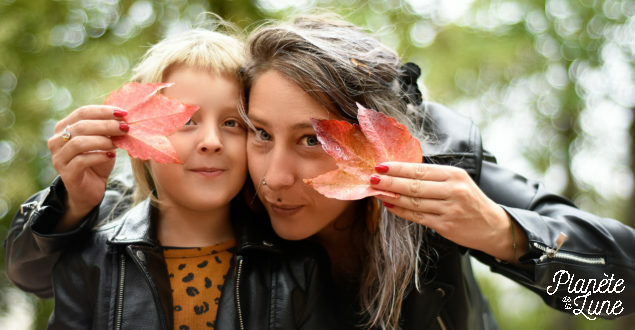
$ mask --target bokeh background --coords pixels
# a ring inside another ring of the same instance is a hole
[[[0,237],[5,237],[12,218],[24,199],[50,183],[56,174],[46,144],[56,122],[78,106],[103,102],[105,95],[129,79],[131,68],[150,45],[167,35],[201,23],[205,12],[213,12],[243,28],[253,27],[260,19],[278,19],[312,8],[321,8],[341,14],[350,21],[367,28],[387,44],[398,50],[404,60],[418,63],[424,71],[419,84],[425,85],[427,98],[447,105],[472,118],[483,131],[484,145],[497,156],[500,163],[529,177],[542,178],[549,189],[562,193],[586,210],[635,225],[635,196],[633,192],[635,125],[632,120],[635,107],[635,0],[476,0],[344,1],[300,0],[159,1],[99,0],[0,0]],[[502,329],[635,329],[635,315],[615,321],[587,320],[581,316],[571,316],[546,307],[537,296],[503,277],[490,273],[486,267],[474,262],[479,282],[486,293]],[[0,329],[44,329],[52,307],[52,300],[40,300],[13,287],[5,276],[3,251],[0,262]]]

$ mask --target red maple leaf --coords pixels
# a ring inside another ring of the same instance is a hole
[[[199,108],[198,106],[186,105],[157,92],[174,84],[164,83],[138,83],[132,82],[111,93],[106,99],[105,104],[120,107],[128,112],[125,119],[130,128],[125,136],[111,137],[114,145],[127,151],[131,158],[152,159],[160,163],[182,163],[167,137],[184,125]]]
[[[311,179],[304,179],[304,181],[326,197],[344,200],[355,200],[370,196],[381,195],[396,196],[392,193],[376,190],[370,186],[370,176],[375,173],[375,165],[383,162],[394,161],[420,163],[422,159],[422,153],[419,141],[410,134],[405,126],[399,123],[393,118],[357,104],[359,125],[337,120],[322,120],[312,119],[312,123],[323,149],[335,159],[338,169],[323,174]]]

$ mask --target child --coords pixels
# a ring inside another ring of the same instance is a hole
[[[240,86],[236,76],[241,62],[242,45],[238,40],[219,33],[201,30],[193,30],[181,35],[167,39],[152,47],[138,66],[133,80],[141,82],[170,82],[175,84],[162,92],[167,96],[185,103],[201,106],[186,125],[168,137],[183,164],[160,164],[153,161],[132,160],[138,191],[147,197],[115,221],[92,232],[80,250],[63,254],[53,273],[55,305],[51,328],[123,328],[140,328],[145,327],[158,328],[197,329],[215,326],[217,308],[225,277],[229,269],[235,242],[230,216],[230,203],[240,191],[246,179],[245,129],[237,112]]]
[[[168,137],[184,164],[163,164],[135,159],[131,160],[137,188],[136,195],[144,199],[131,208],[120,202],[116,207],[110,202],[118,197],[112,190],[104,195],[104,183],[112,168],[113,148],[110,136],[126,134],[125,110],[104,106],[87,106],[75,111],[58,124],[57,134],[49,140],[54,164],[62,176],[49,189],[37,194],[26,203],[24,212],[16,216],[7,239],[8,276],[23,289],[48,297],[47,284],[41,277],[55,264],[52,274],[55,306],[49,325],[53,329],[147,329],[258,328],[265,325],[280,329],[301,328],[333,328],[332,320],[314,315],[325,315],[326,304],[318,287],[321,281],[305,274],[315,274],[316,259],[311,258],[311,246],[279,242],[263,219],[255,219],[239,196],[247,175],[245,146],[246,131],[238,112],[240,84],[237,76],[242,60],[242,44],[232,37],[208,30],[192,30],[183,34],[163,40],[150,49],[135,70],[134,82],[171,82],[176,84],[163,90],[164,94],[184,103],[201,106],[187,124]],[[88,230],[104,213],[117,214],[121,208],[127,209],[120,217]],[[312,297],[310,302],[303,297],[309,293]],[[100,209],[91,209],[101,201]]]

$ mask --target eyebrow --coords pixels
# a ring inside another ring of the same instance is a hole
[[[306,129],[308,128],[313,129],[313,125],[309,122],[300,122],[291,126],[292,129]],[[268,123],[267,121],[252,115],[248,115],[250,121],[265,125],[269,124]]]

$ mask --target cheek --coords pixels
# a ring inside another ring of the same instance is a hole
[[[149,162],[148,166],[153,177],[159,177],[163,175],[165,169],[165,165],[159,164],[151,160],[147,161]]]
[[[321,194],[306,184],[307,192],[310,196],[314,206],[315,206],[316,216],[324,219],[318,221],[324,223],[324,222],[329,223],[331,222],[345,211],[353,202],[351,201],[340,200],[329,198]]]
[[[232,137],[224,142],[225,146],[225,150],[231,153],[233,159],[241,160],[242,165],[246,168],[247,161],[246,138],[242,137]]]
[[[149,167],[157,189],[161,195],[163,189],[173,189],[172,185],[178,174],[175,167],[179,165],[173,164],[159,164],[153,161],[149,161],[150,165]]]
[[[259,180],[257,179],[262,177],[264,172],[265,172],[268,165],[266,162],[266,158],[260,153],[256,152],[254,148],[249,146],[249,142],[248,141],[247,150],[247,161],[249,173],[252,177],[254,182]]]
[[[308,179],[313,178],[330,171],[338,169],[336,163],[334,159],[324,152],[324,153],[315,156],[301,159],[297,160],[303,164],[299,166],[301,177],[304,179]]]
[[[191,150],[196,147],[195,143],[185,133],[177,132],[172,135],[168,136],[168,139],[175,150],[180,159],[184,160]]]

